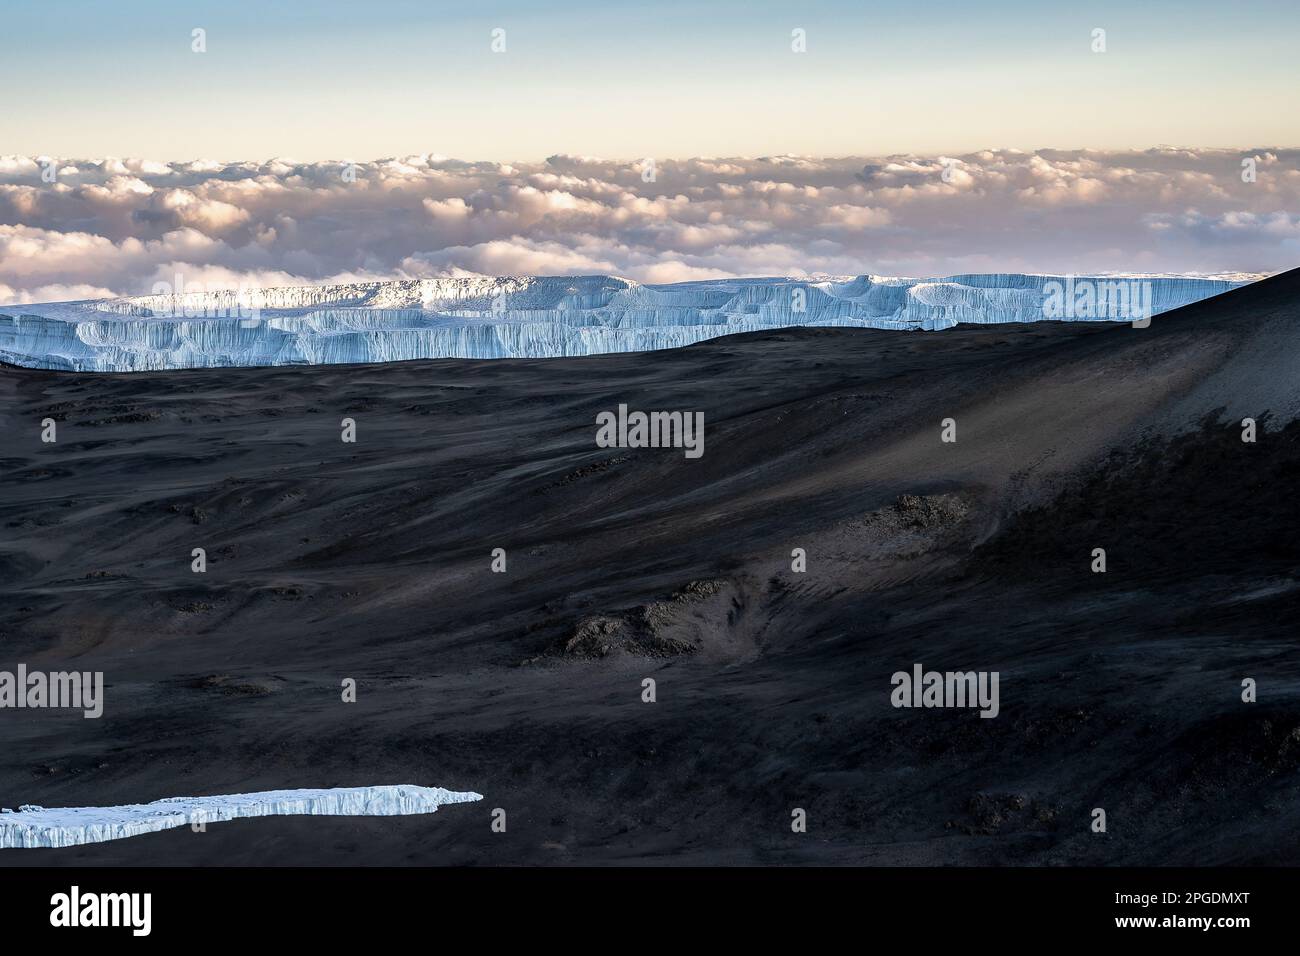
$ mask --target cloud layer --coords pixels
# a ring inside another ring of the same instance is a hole
[[[470,163],[427,154],[363,163],[165,163],[142,160],[53,160],[47,157],[0,156],[0,302],[29,302],[151,292],[158,283],[283,285],[470,274],[616,274],[650,283],[733,276],[886,274],[924,276],[977,272],[1268,272],[1300,265],[1300,150],[1157,150],[1137,152],[1061,151],[986,151],[960,156],[815,159],[791,156],[622,162],[561,155],[536,164]]]

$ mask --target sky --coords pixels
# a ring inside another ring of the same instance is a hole
[[[434,153],[468,160],[535,161],[560,152],[609,158],[964,152],[988,148],[1134,148],[1158,145],[1252,148],[1300,144],[1300,5],[1291,0],[1170,0],[1063,2],[738,2],[441,2],[426,0],[314,0],[310,3],[144,0],[7,0],[0,12],[0,60],[5,67],[0,153],[234,160],[286,157],[306,161]],[[206,30],[206,53],[192,52],[194,29]],[[492,52],[492,30],[505,30],[505,52]],[[806,31],[806,53],[791,50],[795,29]],[[1105,29],[1106,52],[1093,52],[1093,30]]]
[[[1271,272],[1300,265],[1300,3],[1290,0],[1046,3],[700,2],[439,3],[428,0],[316,0],[310,3],[9,0],[0,8],[0,60],[5,66],[0,114],[0,304],[151,292],[161,282],[211,288],[484,274],[615,274],[647,283],[748,275],[951,275],[969,272]]]

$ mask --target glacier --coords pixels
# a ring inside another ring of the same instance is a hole
[[[480,801],[481,794],[409,785],[390,785],[352,788],[279,790],[218,796],[165,798],[146,804],[48,809],[37,806],[21,806],[18,811],[0,809],[0,848],[64,847],[120,839],[193,824],[222,822],[240,818],[284,815],[355,816],[387,816],[433,813],[442,805]]]
[[[651,286],[614,276],[474,277],[400,280],[333,285],[185,292],[20,306],[0,306],[0,361],[31,368],[102,372],[125,372],[196,368],[387,362],[431,358],[542,358],[674,348],[730,334],[799,326],[832,326],[935,331],[963,323],[1020,323],[1051,320],[1046,308],[1053,284],[1146,281],[1154,315],[1248,284],[1256,276],[1064,276],[1013,274],[981,274],[922,279],[863,276],[811,280],[787,278],[721,279]]]

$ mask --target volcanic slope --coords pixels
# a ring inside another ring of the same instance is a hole
[[[437,818],[263,819],[61,850],[0,850],[4,863],[718,863],[1300,863],[1300,654],[1295,647],[1300,542],[1300,275],[1293,271],[1155,318],[1146,330],[1097,322],[958,327],[937,334],[836,328],[750,333],[654,354],[111,374],[0,369],[0,667],[105,672],[105,713],[0,709],[0,806],[130,805],[170,795],[406,783],[482,792],[484,802]],[[696,461],[676,449],[596,448],[595,417],[618,408],[704,412],[706,452]],[[925,669],[998,671],[1001,713],[891,707],[892,673]],[[808,833],[791,832],[791,809],[807,810]],[[507,833],[491,832],[493,808],[508,811]],[[1094,807],[1107,811],[1107,833],[1090,832]],[[355,420],[357,442],[340,441],[342,419]],[[206,572],[191,571],[193,548],[206,550]],[[42,443],[43,419],[55,421],[57,442]],[[1241,441],[1245,417],[1256,420],[1256,442]],[[1256,681],[1258,701],[1242,702],[1244,679]],[[1107,572],[1092,572],[1095,548],[1106,550]],[[505,549],[506,572],[492,572],[494,548]],[[356,703],[341,700],[344,680],[356,680]]]

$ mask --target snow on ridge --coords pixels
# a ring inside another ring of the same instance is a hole
[[[387,816],[433,813],[442,805],[480,801],[481,794],[409,785],[389,785],[351,788],[280,790],[218,796],[165,798],[146,804],[98,807],[47,808],[23,805],[18,811],[0,810],[0,848],[62,847],[120,839],[183,826],[221,822],[240,818],[285,815],[351,816]]]
[[[1154,315],[1248,284],[1245,279],[1190,276],[1059,276],[1010,273],[961,275],[924,279],[864,275],[844,278],[734,278],[647,285],[613,276],[482,276],[169,294],[0,308],[0,361],[32,368],[116,372],[193,368],[359,363],[438,358],[543,358],[675,348],[730,334],[796,326],[826,326],[935,331],[961,324],[1021,323],[1056,319],[1125,321],[1124,317],[1054,312],[1045,307],[1055,285],[1142,282]]]

